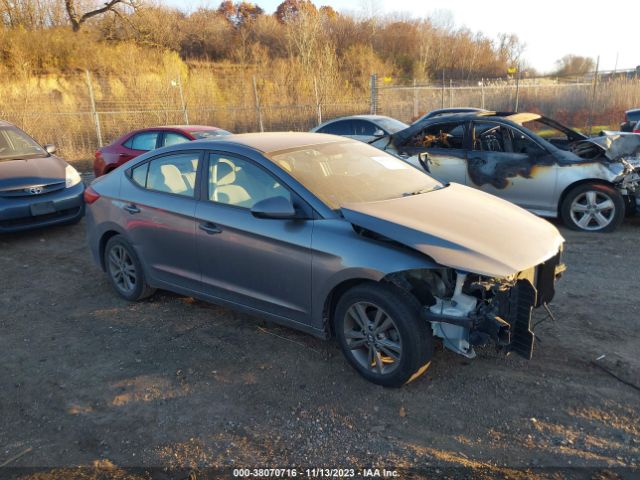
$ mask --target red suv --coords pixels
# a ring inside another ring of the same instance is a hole
[[[192,125],[184,126],[170,126],[154,127],[137,130],[127,133],[108,145],[96,150],[94,164],[94,175],[98,177],[107,173],[131,159],[147,151],[166,146],[201,139],[213,138],[230,134],[230,132],[216,127]]]

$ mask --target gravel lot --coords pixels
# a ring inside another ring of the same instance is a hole
[[[121,470],[128,467],[164,467],[174,469],[174,474],[151,473],[156,478],[185,477],[190,469],[209,467],[309,467],[386,466],[406,469],[402,475],[494,478],[640,478],[640,393],[592,364],[593,358],[606,355],[599,363],[624,380],[640,385],[640,327],[638,302],[640,218],[635,217],[612,235],[590,235],[561,230],[567,240],[565,260],[568,268],[551,307],[557,322],[547,321],[536,329],[540,339],[532,361],[497,354],[492,348],[481,349],[476,360],[468,361],[438,347],[429,372],[403,389],[389,390],[365,382],[346,364],[335,342],[326,342],[226,309],[165,292],[133,305],[114,295],[104,275],[91,261],[84,237],[84,224],[0,237],[0,464],[35,470],[0,469],[0,478],[149,478],[141,471]],[[544,311],[537,311],[535,319],[544,319]]]

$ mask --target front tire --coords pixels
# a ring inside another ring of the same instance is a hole
[[[605,184],[587,183],[576,187],[569,191],[561,204],[561,216],[564,223],[569,229],[591,232],[612,232],[620,226],[625,217],[625,202],[621,194],[614,188]]]
[[[433,337],[430,325],[419,318],[419,303],[408,294],[394,287],[371,283],[367,283],[350,289],[340,298],[335,311],[335,329],[341,349],[349,363],[366,379],[376,384],[388,387],[399,387],[415,379],[427,370],[433,351]]]
[[[108,277],[113,287],[120,296],[130,301],[137,301],[150,296],[156,291],[146,283],[141,263],[135,251],[122,235],[115,235],[109,239],[105,247],[104,254],[104,263]]]

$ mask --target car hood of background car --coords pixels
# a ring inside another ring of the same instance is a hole
[[[353,224],[421,252],[440,264],[460,270],[495,277],[508,277],[543,262],[557,253],[564,239],[553,225],[510,203],[489,194],[457,184],[451,184],[446,187],[426,193],[376,202],[343,205],[342,212],[346,220]]]
[[[63,181],[65,180],[65,174],[66,162],[52,155],[47,157],[42,157],[12,160],[6,160],[0,161],[0,190],[7,190],[30,186],[36,184],[45,184]]]
[[[572,148],[573,152],[579,155],[592,149],[594,146],[605,155],[606,158],[614,162],[622,159],[640,161],[640,135],[631,133],[624,133],[620,134],[612,134],[589,138],[575,143]]]

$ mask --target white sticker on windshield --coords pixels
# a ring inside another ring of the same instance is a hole
[[[409,169],[408,165],[402,161],[391,157],[381,156],[373,156],[372,159],[380,164],[386,168],[390,170],[394,170]]]

